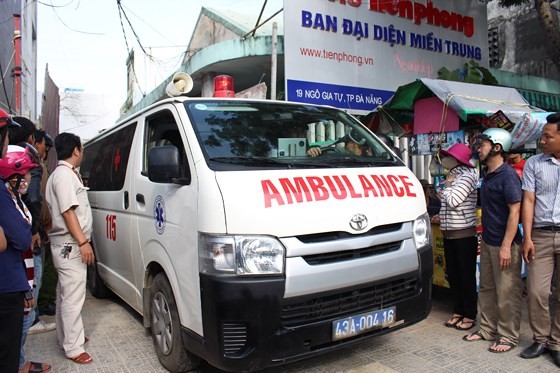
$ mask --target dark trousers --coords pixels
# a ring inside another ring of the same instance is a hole
[[[22,291],[9,293],[0,293],[0,372],[7,373],[18,372],[19,365],[20,347],[22,336],[24,309],[24,297]]]
[[[454,313],[465,316],[470,319],[475,319],[477,314],[476,264],[478,241],[476,236],[456,239],[443,239],[446,265],[446,272],[452,295],[454,309]]]

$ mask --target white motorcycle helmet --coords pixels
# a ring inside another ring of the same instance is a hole
[[[482,133],[481,138],[491,141],[494,145],[499,144],[502,148],[504,152],[508,152],[511,150],[512,142],[512,138],[511,134],[507,130],[500,128],[489,128]]]

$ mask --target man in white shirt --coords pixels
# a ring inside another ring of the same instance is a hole
[[[83,156],[83,150],[79,136],[68,133],[60,133],[55,140],[55,147],[59,163],[49,178],[46,187],[46,198],[52,218],[52,228],[50,232],[51,250],[54,265],[58,274],[56,311],[57,331],[58,342],[68,358],[79,364],[88,364],[93,361],[90,355],[85,351],[83,346],[86,341],[81,314],[81,310],[85,300],[86,286],[87,265],[92,264],[94,260],[93,250],[89,242],[92,230],[92,215],[87,193],[87,188],[83,186],[80,176],[76,169],[81,163]]]

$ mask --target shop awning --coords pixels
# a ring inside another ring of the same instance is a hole
[[[462,121],[466,121],[469,115],[489,115],[502,111],[514,123],[525,114],[544,113],[545,111],[530,104],[516,89],[508,87],[492,86],[423,78],[399,87],[395,93],[385,104],[380,106],[368,115],[362,118],[362,122],[374,131],[385,133],[393,133],[398,136],[412,132],[409,127],[412,125],[415,102],[426,98],[437,97],[447,106],[456,112]]]
[[[485,115],[500,110],[505,113],[510,112],[542,112],[542,110],[532,106],[515,88],[492,86],[423,78],[398,88],[394,95],[384,107],[385,109],[401,111],[413,111],[415,100],[436,96],[445,104],[454,110],[462,120],[466,120],[468,115]]]

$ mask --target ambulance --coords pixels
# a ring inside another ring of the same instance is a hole
[[[184,95],[161,100],[125,119],[86,143],[81,171],[89,174],[89,197],[94,219],[92,242],[97,262],[88,269],[88,284],[93,295],[100,298],[112,291],[143,316],[143,325],[150,329],[160,364],[174,373],[195,369],[202,359],[224,371],[253,371],[344,348],[425,320],[431,309],[431,287],[433,271],[432,234],[421,183],[399,158],[353,116],[336,108],[278,101],[228,98],[191,98]]]

